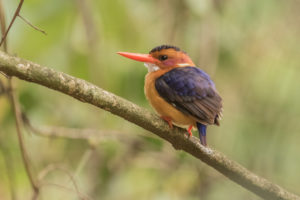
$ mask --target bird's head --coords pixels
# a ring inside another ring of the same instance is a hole
[[[159,70],[166,69],[170,69],[178,67],[194,66],[194,64],[188,55],[183,51],[182,51],[177,47],[169,45],[162,45],[152,49],[148,54],[131,53],[125,52],[119,52],[117,53],[123,56],[137,61],[144,62],[146,67],[147,67],[149,72],[157,71]]]

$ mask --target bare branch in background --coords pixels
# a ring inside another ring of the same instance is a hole
[[[53,186],[59,189],[65,190],[71,192],[77,192],[76,190],[65,186],[60,184],[55,183],[51,183],[43,181],[40,185],[41,189],[42,188],[46,186]],[[78,194],[77,194],[80,199],[85,200],[90,200],[91,198],[86,195],[85,195],[81,193],[80,193]]]
[[[0,139],[0,150],[2,151],[4,160],[6,167],[7,174],[9,181],[9,188],[12,200],[15,200],[16,198],[15,189],[16,191],[15,185],[14,166],[13,162],[12,161],[11,156],[9,151],[3,151],[7,149],[6,147],[6,143],[1,142],[2,140]],[[0,25],[2,36],[6,35],[5,34],[6,26],[5,14],[2,0],[0,0]],[[1,79],[0,80],[0,98],[1,96],[1,95],[6,94],[8,89],[6,88]],[[5,39],[3,42],[3,48],[6,53],[7,51],[7,42]],[[8,77],[5,73],[1,72],[7,79]]]
[[[199,37],[198,40],[199,44],[197,45],[196,52],[199,52],[197,56],[200,58],[196,61],[196,65],[199,66],[207,71],[213,77],[215,73],[218,65],[219,47],[219,40],[218,36],[219,28],[220,27],[216,18],[216,12],[212,12],[212,7],[201,19],[201,23],[199,24],[198,33]]]
[[[93,80],[97,80],[101,74],[102,73],[95,73],[100,65],[99,62],[99,47],[99,35],[97,31],[97,27],[93,14],[92,10],[93,6],[91,0],[75,0],[77,8],[80,12],[81,17],[84,28],[86,38],[86,42],[88,53],[87,57],[89,66],[88,67],[89,73],[89,77]]]
[[[99,36],[98,37],[95,23],[92,13],[92,8],[91,1],[89,0],[76,0],[77,7],[80,12],[81,12],[83,24],[85,29],[87,43],[89,48],[90,53],[93,53],[95,51]]]
[[[33,195],[32,199],[34,200],[38,198],[39,192],[39,188],[33,177],[32,172],[30,168],[30,165],[27,151],[24,142],[24,140],[21,129],[22,125],[22,118],[19,103],[17,99],[15,91],[13,90],[13,86],[12,77],[8,76],[7,78],[8,82],[7,90],[8,92],[8,97],[14,112],[15,119],[16,125],[16,130],[18,137],[19,144],[22,157],[25,168],[27,174],[33,190]],[[1,6],[1,15],[0,19],[1,27],[2,35],[2,39],[0,45],[4,44],[4,51],[8,52],[7,51],[7,35],[9,31],[14,23],[16,18],[19,14],[21,10],[24,0],[20,0],[19,4],[16,10],[7,30],[5,31],[6,27],[5,20],[5,15],[4,13],[2,1],[0,2]]]
[[[79,139],[100,141],[110,139],[121,140],[119,141],[130,143],[141,139],[136,136],[124,132],[111,130],[86,129],[77,128],[57,127],[52,126],[40,127],[34,126],[24,112],[23,114],[22,112],[22,119],[25,127],[30,131],[38,135],[48,137],[56,137],[61,138],[59,137],[70,139]]]
[[[177,0],[178,1],[170,0],[165,0],[161,1],[157,1],[156,5],[158,10],[161,10],[161,14],[160,12],[161,17],[169,21],[167,22],[168,26],[166,26],[164,31],[165,33],[164,35],[166,36],[165,40],[169,43],[174,44],[172,43],[177,43],[179,40],[179,38],[184,38],[183,35],[186,31],[186,23],[188,20],[190,13],[187,6],[185,1]],[[180,12],[177,11],[180,10]]]
[[[1,47],[3,43],[4,44],[4,48],[6,52],[7,46],[5,43],[6,43],[6,39],[9,32],[17,17],[20,17],[23,21],[36,30],[40,32],[41,32],[46,35],[46,32],[40,29],[33,25],[27,20],[20,15],[20,13],[22,6],[24,2],[24,0],[20,0],[19,4],[10,23],[8,29],[6,31],[2,31],[4,30],[5,30],[5,24],[1,23],[2,32],[2,38],[0,44]],[[0,10],[1,8],[0,13],[4,13],[2,4],[1,2]],[[4,15],[0,15],[1,20],[5,21],[5,17],[2,16]]]
[[[70,179],[73,184],[73,185],[78,197],[83,200],[92,199],[86,195],[82,194],[79,190],[78,186],[74,177],[68,170],[58,165],[54,165],[52,164],[50,165],[49,165],[45,168],[39,173],[38,178],[40,185],[40,186],[47,185],[51,185],[54,183],[46,183],[43,181],[47,175],[54,171],[60,171],[67,175]],[[57,186],[65,189],[64,186],[63,186],[56,184],[55,185]]]
[[[39,193],[39,188],[33,177],[33,175],[31,171],[30,166],[28,155],[28,153],[25,146],[24,141],[23,135],[21,130],[22,122],[21,114],[19,105],[16,99],[17,99],[16,96],[15,91],[13,91],[12,81],[10,80],[8,81],[10,90],[9,94],[11,103],[14,111],[16,123],[16,128],[18,136],[18,139],[20,147],[22,157],[25,168],[32,187],[34,192],[33,199],[36,199]]]
[[[10,23],[8,28],[2,36],[1,43],[0,41],[0,46],[2,46],[2,45],[5,41],[9,31],[10,31],[11,28],[20,12],[21,9],[24,2],[24,0],[20,0],[19,4]]]
[[[2,38],[5,34],[6,30],[6,25],[5,14],[2,0],[0,0],[0,19]],[[4,51],[8,52],[7,51],[7,44],[6,40],[3,41],[3,45]]]
[[[78,163],[78,165],[75,171],[74,176],[75,177],[77,177],[82,170],[85,166],[86,164],[90,159],[94,151],[94,148],[90,148],[86,150],[81,158]]]
[[[171,143],[175,149],[183,150],[206,163],[233,181],[263,198],[268,199],[299,200],[300,197],[265,179],[251,172],[234,161],[231,160],[221,153],[213,149],[204,147],[199,143],[199,139],[194,137],[187,137],[186,130],[176,127],[171,131],[167,124],[157,115],[126,100],[100,88],[88,82],[54,70],[29,61],[0,52],[0,70],[10,76],[15,76],[26,81],[36,83],[55,90],[73,97],[83,102],[91,104],[121,117],[153,133]]]
[[[19,14],[18,17],[19,17],[26,23],[34,29],[44,34],[45,35],[47,35],[47,33],[43,30],[34,25],[26,19]]]

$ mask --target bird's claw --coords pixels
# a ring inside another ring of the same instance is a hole
[[[169,126],[170,129],[173,129],[172,119],[169,117],[165,116],[161,116],[161,118],[167,122]]]
[[[192,131],[193,125],[190,125],[188,129],[187,130],[190,138],[192,135]]]

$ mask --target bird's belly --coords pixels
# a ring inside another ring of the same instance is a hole
[[[145,89],[145,94],[152,107],[154,108],[159,115],[171,118],[173,123],[176,125],[182,126],[191,125],[195,125],[196,122],[192,117],[185,114],[181,112],[174,107],[163,99],[158,93],[155,87],[155,83],[154,79],[149,78],[147,74],[145,81],[145,86],[144,91]]]

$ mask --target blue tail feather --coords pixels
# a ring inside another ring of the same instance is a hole
[[[197,121],[197,126],[199,134],[200,141],[202,145],[206,146],[206,130],[207,126],[202,124],[198,122]]]

